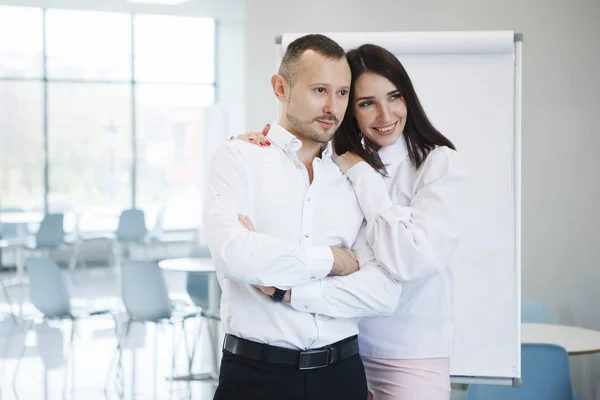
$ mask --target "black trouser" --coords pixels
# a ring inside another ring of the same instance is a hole
[[[227,351],[223,351],[218,388],[215,394],[214,400],[353,400],[366,400],[368,392],[365,373],[363,364],[358,354],[347,359],[339,361],[326,367],[309,370],[301,370],[296,366],[278,364],[244,358],[231,353]]]

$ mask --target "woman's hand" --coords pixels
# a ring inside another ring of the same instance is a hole
[[[364,161],[364,159],[356,154],[352,152],[347,152],[343,154],[338,156],[334,151],[333,153],[333,160],[343,173],[345,173],[351,168],[358,163]]]
[[[252,222],[247,215],[238,214],[238,220],[242,226],[251,232],[256,232],[256,230]]]
[[[268,147],[272,144],[266,137],[270,129],[270,124],[267,124],[263,129],[261,133],[249,133],[243,134],[238,136],[237,139],[252,143],[258,146],[263,147]],[[229,140],[233,140],[237,138],[232,136]]]

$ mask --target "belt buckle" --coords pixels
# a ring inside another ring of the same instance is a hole
[[[321,368],[326,367],[330,364],[330,349],[328,348],[326,349],[301,351],[299,359],[299,370],[309,370]],[[315,360],[315,356],[317,358],[318,364],[310,363],[311,359]]]

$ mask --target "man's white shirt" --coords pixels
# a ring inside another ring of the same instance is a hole
[[[377,263],[366,239],[364,217],[350,181],[333,162],[331,143],[323,151],[321,157],[313,160],[314,179],[311,185],[306,168],[296,157],[302,143],[278,124],[272,124],[268,136],[273,145],[264,148],[239,140],[227,142],[214,153],[208,172],[208,183],[204,211],[205,234],[223,291],[221,306],[221,316],[226,332],[249,340],[281,347],[300,349],[318,348],[358,334],[358,317],[390,315],[395,309],[401,293],[402,285]],[[333,265],[333,255],[329,246],[350,248],[355,252],[361,269],[346,277],[327,277]],[[273,286],[285,289],[292,287],[292,303],[276,303],[252,285]],[[257,231],[249,232],[238,222],[238,214],[248,215]]]

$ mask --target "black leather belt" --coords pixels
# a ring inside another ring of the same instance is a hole
[[[316,369],[326,367],[337,362],[357,355],[359,350],[357,335],[325,347],[303,351],[287,349],[242,339],[232,335],[226,334],[223,346],[224,350],[239,356],[254,360],[295,366],[302,370]]]

